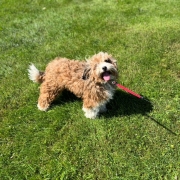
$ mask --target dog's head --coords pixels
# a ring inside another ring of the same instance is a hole
[[[89,59],[87,60],[87,64],[83,74],[83,79],[85,80],[89,79],[95,81],[99,83],[106,83],[110,81],[116,80],[118,78],[117,61],[110,55],[107,53],[101,52],[93,56]]]

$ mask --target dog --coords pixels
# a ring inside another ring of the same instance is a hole
[[[116,86],[113,82],[118,79],[118,73],[117,60],[112,57],[112,56],[105,52],[100,52],[94,55],[90,58],[85,61],[74,60],[70,60],[66,58],[62,58],[58,57],[51,61],[47,66],[44,72],[40,71],[32,64],[30,65],[28,70],[29,74],[29,78],[34,82],[41,84],[40,89],[40,93],[37,106],[39,110],[43,111],[47,111],[51,104],[61,93],[64,89],[68,90],[76,95],[77,97],[82,98],[83,102],[83,110],[87,118],[94,119],[101,113],[106,111],[106,104],[112,99],[115,92]]]

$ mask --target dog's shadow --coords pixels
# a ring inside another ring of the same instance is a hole
[[[112,119],[110,118],[115,117],[129,116],[135,114],[141,114],[145,116],[174,135],[178,135],[170,129],[154,118],[147,114],[153,110],[153,106],[149,99],[145,98],[146,99],[140,99],[129,94],[124,92],[124,91],[117,90],[114,96],[113,100],[110,101],[107,105],[107,112],[100,115],[100,117],[104,117],[108,119]],[[72,93],[68,91],[64,91],[60,97],[53,103],[56,107],[57,104],[57,106],[76,101],[82,102],[80,98],[78,98]]]
[[[58,99],[57,97],[55,101],[54,101],[52,106],[59,106],[63,105],[67,103],[70,103],[76,101],[80,101],[82,100],[74,95],[74,94],[67,90],[65,90],[59,95]]]
[[[127,116],[135,114],[140,114],[144,115],[152,111],[153,110],[153,106],[149,99],[148,98],[140,99],[125,92],[117,90],[114,96],[113,100],[109,101],[111,102],[107,104],[107,107],[108,111],[102,116],[108,117],[106,118],[110,118],[113,116],[117,117],[122,116]]]
[[[113,99],[107,104],[107,112],[102,114],[104,117],[109,118],[123,116],[127,116],[135,114],[141,114],[143,115],[148,113],[152,111],[153,110],[153,106],[151,102],[146,98],[146,100],[144,99],[140,99],[122,91],[118,90],[117,90],[115,94]],[[65,90],[62,94],[53,104],[53,106],[59,105],[63,105],[63,104],[72,102],[77,101],[81,101],[80,99],[76,97],[73,93],[70,92]]]

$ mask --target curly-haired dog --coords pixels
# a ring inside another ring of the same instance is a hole
[[[118,78],[118,74],[116,60],[110,55],[107,53],[101,52],[96,54],[86,61],[70,60],[66,58],[57,58],[49,63],[46,68],[44,72],[40,72],[33,64],[28,68],[29,73],[29,77],[33,82],[41,83],[40,90],[40,95],[38,101],[38,109],[43,111],[47,110],[54,99],[65,89],[66,89],[73,93],[78,97],[83,98],[83,111],[85,112],[85,116],[92,119],[96,118],[100,112],[106,112],[106,104],[109,100],[113,98],[114,90],[115,92],[116,86],[112,82]]]

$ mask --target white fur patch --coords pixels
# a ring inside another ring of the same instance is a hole
[[[85,113],[85,117],[92,119],[95,119],[99,114],[100,113],[106,112],[107,111],[106,104],[108,102],[105,101],[99,104],[99,105],[90,109],[91,108],[83,108],[85,107],[82,108]]]
[[[30,80],[32,80],[34,82],[38,82],[37,79],[40,74],[39,70],[32,64],[29,66],[28,72],[30,73],[28,75]]]
[[[95,107],[90,109],[86,108],[83,107],[83,111],[85,112],[85,117],[92,119],[95,119],[97,116],[99,112],[99,107]]]
[[[111,98],[112,100],[115,92],[115,89],[109,84],[107,83],[106,85],[107,89],[106,93],[108,97],[108,102]]]
[[[37,105],[38,109],[42,111],[47,111],[48,108],[42,108],[38,103]]]
[[[114,69],[114,66],[112,64],[105,62],[101,62],[99,65],[98,73],[103,73],[104,72],[103,67],[106,67],[108,72],[109,71],[111,71],[109,70]]]

